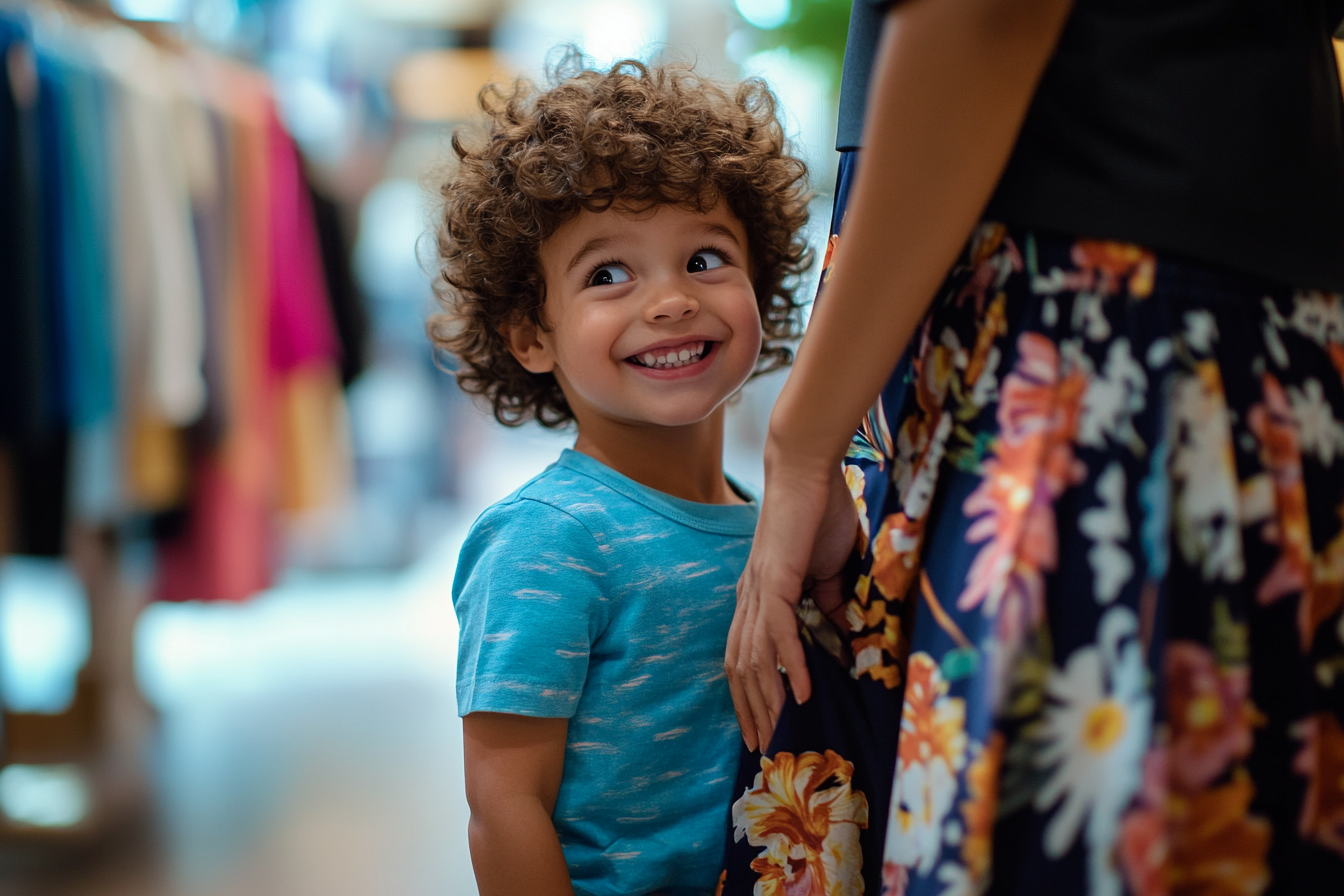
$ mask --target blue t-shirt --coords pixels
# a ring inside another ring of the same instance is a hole
[[[718,880],[740,738],[722,665],[726,638],[734,610],[736,582],[749,554],[758,505],[709,505],[680,500],[643,486],[585,455],[566,449],[554,465],[477,519],[460,553],[452,595],[461,626],[457,689],[460,715],[483,711],[569,719],[562,781],[553,818],[577,894],[712,893]]]

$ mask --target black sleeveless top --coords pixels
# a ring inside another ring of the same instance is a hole
[[[1012,156],[985,214],[989,218],[1027,227],[1133,242],[1294,285],[1344,291],[1344,104],[1331,37],[1344,19],[1344,0],[1077,0],[1031,105]],[[854,0],[842,85],[838,150],[860,146],[867,81],[888,0]]]

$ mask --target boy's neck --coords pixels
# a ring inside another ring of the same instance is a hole
[[[724,407],[719,407],[709,418],[683,428],[625,424],[601,418],[581,421],[574,449],[601,462],[617,472],[647,487],[684,500],[709,504],[740,504],[746,502],[727,484],[722,465],[724,421]]]

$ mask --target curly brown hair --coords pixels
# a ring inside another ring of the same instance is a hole
[[[813,255],[799,233],[807,219],[807,170],[802,160],[790,155],[771,92],[762,80],[748,79],[731,92],[682,65],[646,65],[633,59],[618,62],[605,72],[586,68],[573,50],[552,68],[548,90],[519,79],[510,89],[490,84],[478,96],[487,120],[482,134],[453,133],[452,146],[459,163],[441,185],[442,212],[437,234],[439,273],[434,288],[444,312],[430,319],[428,333],[435,346],[457,356],[456,375],[463,390],[487,398],[499,422],[514,426],[531,418],[548,427],[562,426],[573,416],[554,375],[528,373],[511,354],[502,331],[506,325],[527,320],[544,329],[545,284],[538,260],[541,244],[581,210],[602,211],[617,203],[636,212],[668,203],[704,212],[723,200],[746,228],[752,281],[763,323],[764,341],[755,374],[779,368],[793,360],[788,342],[801,334],[800,307],[793,294]]]

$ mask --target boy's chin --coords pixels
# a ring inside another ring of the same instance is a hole
[[[674,405],[603,415],[613,420],[617,420],[633,426],[678,429],[704,424],[713,420],[726,403],[726,398],[714,404]]]
[[[723,401],[716,405],[707,409],[703,408],[679,410],[671,409],[664,409],[644,415],[641,422],[646,425],[674,429],[694,426],[709,421],[716,416],[716,412],[723,406]]]

